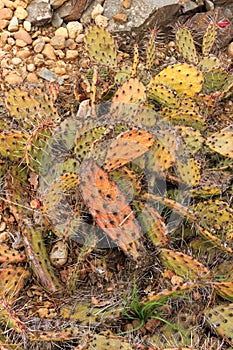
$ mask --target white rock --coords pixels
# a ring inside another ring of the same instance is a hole
[[[27,65],[27,71],[31,72],[35,71],[35,65],[32,63],[31,63]]]
[[[66,40],[69,36],[68,33],[67,28],[63,27],[58,28],[55,32],[55,36],[63,36]]]
[[[69,36],[69,38],[74,39],[83,31],[83,26],[80,22],[76,21],[70,21],[72,22],[68,22],[67,27],[68,32]]]
[[[100,27],[106,28],[108,25],[108,21],[110,20],[106,17],[102,15],[97,15],[95,18],[95,24]]]
[[[17,57],[13,57],[12,60],[12,64],[15,65],[19,65],[22,61],[22,59]]]
[[[80,34],[76,37],[75,42],[78,43],[82,43],[84,41],[85,35],[86,34]]]
[[[66,53],[66,59],[72,60],[78,57],[78,51],[76,50],[67,50]]]
[[[10,21],[9,25],[8,26],[8,31],[11,32],[17,31],[19,26],[18,20],[19,19],[15,16],[14,15]]]
[[[64,265],[67,261],[68,255],[68,248],[67,244],[61,241],[59,241],[55,243],[50,253],[50,257],[51,263],[55,266],[60,267]]]
[[[27,17],[28,17],[28,13],[22,6],[18,6],[15,11],[14,14],[18,19],[23,20]]]
[[[31,31],[31,22],[25,20],[23,23],[23,26],[26,31],[29,32]]]
[[[97,4],[94,8],[92,12],[91,13],[91,18],[94,19],[96,19],[94,18],[98,15],[102,15],[104,11],[104,9],[101,4]]]

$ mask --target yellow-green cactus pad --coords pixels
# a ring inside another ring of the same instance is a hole
[[[184,59],[191,63],[197,64],[198,62],[198,57],[193,38],[191,32],[186,28],[179,28],[176,33],[176,46],[178,51],[182,56]]]
[[[223,129],[218,132],[213,134],[207,138],[206,143],[209,148],[214,151],[224,156],[229,158],[233,158],[233,126],[229,126]]]

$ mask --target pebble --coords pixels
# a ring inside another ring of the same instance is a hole
[[[78,43],[82,43],[84,41],[85,35],[86,34],[80,34],[76,37],[75,42]]]
[[[7,41],[8,44],[12,46],[15,45],[15,40],[11,37],[9,37]]]
[[[26,8],[28,5],[28,1],[26,0],[14,0],[13,3],[13,4],[15,8],[15,9],[20,6],[24,8]],[[5,3],[6,0],[4,0]]]
[[[46,43],[42,52],[43,56],[44,56],[49,59],[54,60],[56,60],[56,57],[53,46],[52,45],[48,43],[47,45]]]
[[[32,39],[30,35],[26,30],[22,29],[19,30],[19,31],[14,34],[14,38],[17,39],[19,39],[25,42],[25,43],[30,45],[32,43]]]
[[[51,262],[54,266],[59,267],[63,266],[67,261],[68,257],[68,248],[67,244],[61,241],[59,241],[55,243],[50,253],[50,258]]]
[[[227,52],[229,57],[233,58],[233,42],[231,42],[228,47],[228,48]]]
[[[0,224],[0,232],[3,232],[6,228],[6,224],[3,220]]]
[[[26,20],[23,22],[23,26],[26,31],[29,32],[31,31],[31,22],[30,22]]]
[[[62,36],[66,39],[69,37],[67,28],[63,27],[61,27],[57,29],[54,34],[56,35],[54,36]]]
[[[15,42],[16,46],[20,47],[24,47],[27,46],[27,43],[24,41],[20,39],[16,39],[16,44]]]
[[[34,84],[38,84],[39,82],[38,78],[36,74],[37,73],[32,73],[30,72],[28,73],[26,78],[28,83]]]
[[[127,22],[127,15],[123,13],[119,13],[113,16],[114,21],[118,23],[123,24]]]
[[[102,15],[104,11],[104,9],[101,4],[97,4],[94,8],[92,12],[91,13],[91,18],[94,19],[96,19],[94,18],[98,15]]]
[[[30,73],[31,72],[35,71],[36,68],[34,64],[32,63],[31,63],[27,65],[27,69]]]
[[[2,0],[0,0],[0,9],[3,9],[4,8],[4,4]]]
[[[78,56],[79,55],[77,50],[69,50],[69,48],[66,52],[66,59],[73,60],[77,58]]]
[[[12,64],[17,65],[19,65],[22,61],[22,59],[17,57],[13,57],[12,60]]]
[[[25,59],[31,56],[31,51],[27,48],[17,51],[16,56],[17,57],[22,58],[20,59]]]
[[[55,53],[57,57],[60,57],[58,58],[62,59],[66,56],[65,55],[64,51],[60,50],[54,50]]]
[[[22,84],[23,82],[23,78],[21,76],[14,72],[9,73],[5,78],[5,81],[6,83],[14,85],[15,84]]]
[[[9,8],[2,8],[4,9],[0,9],[0,20],[11,20],[11,19],[13,16],[13,11]]]
[[[17,31],[19,26],[18,20],[19,19],[15,16],[14,15],[10,21],[9,25],[8,26],[8,30],[9,32],[13,32]]]
[[[95,24],[100,27],[106,28],[108,25],[108,20],[110,20],[106,17],[102,15],[97,15],[95,18]]]
[[[66,42],[66,47],[71,50],[75,50],[76,48],[76,44],[74,40],[72,39],[67,39]]]
[[[0,29],[5,29],[9,24],[9,20],[1,19],[0,20]]]
[[[18,6],[15,11],[14,14],[19,20],[23,20],[28,17],[28,13],[22,6]]]
[[[122,4],[122,7],[126,9],[130,9],[131,8],[132,0],[123,0],[121,6]]]
[[[72,21],[67,24],[67,28],[68,34],[70,39],[75,39],[83,30],[83,26],[80,22],[76,21]]]
[[[37,43],[36,44],[34,47],[34,51],[37,53],[41,53],[43,51],[45,44],[45,43],[42,38],[41,41]]]
[[[64,36],[59,35],[57,36],[52,37],[50,42],[52,46],[56,49],[64,49],[65,47],[66,40]]]

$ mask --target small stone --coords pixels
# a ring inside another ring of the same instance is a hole
[[[83,31],[83,26],[80,22],[76,21],[70,21],[72,22],[68,22],[67,27],[69,38],[74,39]]]
[[[17,84],[22,84],[23,82],[23,78],[19,75],[16,73],[12,72],[8,74],[5,78],[5,82],[12,85]]]
[[[56,36],[52,37],[50,42],[52,46],[56,49],[63,49],[65,48],[65,44],[66,40],[64,36],[58,35],[60,36]]]
[[[31,53],[29,49],[27,48],[25,48],[25,49],[17,51],[16,56],[17,57],[22,58],[20,59],[25,59],[31,56]]]
[[[50,2],[51,6],[55,9],[59,7],[64,4],[67,0],[50,0]]]
[[[50,253],[50,259],[52,264],[57,267],[60,267],[67,263],[68,255],[68,244],[62,241],[59,241],[55,243]]]
[[[57,57],[60,57],[58,58],[63,59],[65,57],[65,53],[61,50],[54,50],[55,53]]]
[[[15,15],[18,19],[23,20],[28,17],[28,13],[22,6],[18,6],[20,7],[17,7],[14,13],[14,17]]]
[[[8,44],[12,46],[16,45],[15,44],[15,40],[11,37],[9,37],[7,41]]]
[[[14,38],[17,39],[23,40],[25,43],[30,45],[32,43],[32,39],[30,35],[26,30],[22,29],[19,30],[19,31],[14,34]]]
[[[84,41],[85,35],[86,34],[80,34],[76,37],[75,42],[78,43],[82,43]]]
[[[3,220],[0,224],[0,232],[3,232],[6,228],[6,224]]]
[[[16,39],[16,43],[15,41],[16,46],[20,47],[24,47],[27,46],[27,43],[24,41],[20,39]]]
[[[66,69],[61,67],[55,67],[54,72],[59,75],[63,75],[66,74]]]
[[[102,15],[104,11],[104,9],[101,4],[97,4],[94,8],[92,12],[91,13],[91,18],[94,19],[96,19],[94,18],[98,15]]]
[[[3,59],[6,54],[6,52],[2,50],[0,50],[0,59],[1,61],[2,57]]]
[[[3,9],[4,8],[4,4],[2,0],[0,0],[0,9]]]
[[[9,25],[8,26],[8,30],[9,32],[13,32],[17,31],[19,26],[18,20],[19,19],[15,16],[14,15],[10,21]]]
[[[41,41],[37,43],[34,47],[34,51],[37,53],[39,53],[43,51],[45,45],[45,41],[44,43],[43,38]]]
[[[34,64],[32,63],[31,63],[27,65],[27,69],[30,73],[31,72],[35,71],[36,68]]]
[[[63,19],[61,18],[57,12],[57,11],[53,13],[52,21],[52,25],[54,28],[58,28],[61,27],[62,23],[63,23]]]
[[[31,31],[31,22],[30,22],[26,20],[23,22],[23,26],[26,31],[29,32]]]
[[[71,60],[73,60],[77,58],[78,56],[79,55],[77,50],[67,50],[66,53],[66,59]]]
[[[127,22],[127,15],[123,13],[119,13],[113,16],[114,21],[118,23],[123,24]]]
[[[62,78],[60,77],[56,74],[50,70],[46,68],[43,69],[37,73],[38,76],[46,80],[46,81],[53,82],[58,81],[59,83],[63,77]]]
[[[12,60],[12,64],[15,65],[19,65],[22,61],[22,59],[17,57],[13,57]]]
[[[7,231],[3,232],[0,234],[0,243],[3,243],[7,241],[11,238],[9,232],[5,232]]]
[[[233,42],[231,42],[228,47],[227,54],[228,52],[228,56],[232,58],[233,56]]]
[[[38,84],[39,82],[38,78],[36,74],[37,73],[30,73],[32,72],[28,73],[26,79],[28,83],[34,84]]]
[[[31,1],[23,0],[14,0],[13,4],[16,10],[18,6],[20,6],[24,8],[27,8],[28,4],[28,2],[29,2]],[[5,1],[7,0],[3,0]]]
[[[0,29],[5,29],[9,24],[9,20],[1,20],[0,18]]]
[[[106,17],[102,15],[97,15],[95,18],[95,24],[100,27],[105,28],[108,26],[108,20],[110,20]]]
[[[52,45],[48,43],[47,45],[46,43],[42,52],[43,55],[47,58],[52,60],[56,60],[56,56],[54,52],[54,49]]]
[[[63,27],[58,28],[55,32],[55,36],[62,36],[66,39],[67,39],[69,35],[68,36],[68,32],[67,28]]]
[[[123,0],[122,3],[122,7],[126,9],[130,9],[132,4],[132,0]]]
[[[38,54],[34,56],[34,64],[37,66],[35,67],[40,67],[44,65],[44,56],[42,54]]]
[[[0,9],[0,20],[11,20],[11,19],[13,16],[13,11],[9,8],[2,8],[4,9]]]
[[[76,44],[74,40],[72,39],[67,39],[66,42],[66,47],[71,50],[75,50],[76,48]]]

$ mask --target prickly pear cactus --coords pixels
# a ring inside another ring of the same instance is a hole
[[[0,263],[11,263],[24,261],[26,257],[24,253],[17,250],[9,247],[7,244],[3,243],[1,243],[0,250]]]
[[[96,334],[94,335],[92,340],[91,340],[86,348],[88,350],[94,349],[99,350],[108,350],[109,348],[116,349],[128,350],[132,349],[131,345],[123,339],[119,338],[108,332],[107,334]]]
[[[174,271],[178,275],[184,278],[194,280],[198,277],[201,277],[203,279],[207,279],[207,280],[211,279],[210,272],[205,266],[198,261],[192,257],[183,253],[174,251],[167,249],[162,249],[161,254],[161,258],[164,265],[165,266],[170,269]]]
[[[210,22],[203,37],[202,48],[202,53],[204,57],[207,57],[209,55],[212,48],[216,39],[218,33],[218,29],[217,25],[213,22]]]
[[[26,281],[29,277],[30,276],[30,272],[19,266],[16,267],[12,265],[13,266],[9,266],[5,268],[0,268],[1,287],[0,288],[0,297],[6,297],[8,301],[12,301],[18,296]]]
[[[232,346],[233,346],[232,336],[233,332],[233,304],[223,304],[207,309],[205,312],[205,316],[209,324],[213,327],[217,334],[221,336],[224,340]]]
[[[218,294],[223,298],[233,302],[233,283],[232,281],[228,281],[226,282],[214,282],[214,288],[217,293]]]
[[[195,187],[199,184],[201,175],[200,172],[200,165],[198,161],[196,159],[192,158],[187,159],[183,160],[182,158],[178,158],[176,164],[176,169],[181,180],[183,182],[188,186],[191,187]]]
[[[198,57],[193,38],[191,32],[186,28],[179,28],[176,33],[176,44],[178,52],[181,54],[184,59],[191,63],[197,64],[198,62]]]
[[[114,40],[108,31],[103,28],[97,26],[89,27],[89,28],[85,36],[85,41],[86,49],[88,53],[91,60],[96,63],[100,65],[105,65],[109,67],[113,67],[116,66],[116,49]]]
[[[210,94],[219,91],[221,91],[224,86],[226,83],[228,78],[228,74],[226,70],[224,68],[218,67],[213,67],[213,68],[209,70],[204,72],[204,82],[202,92],[206,94]]]
[[[9,158],[11,160],[18,160],[24,156],[25,152],[26,144],[28,136],[20,131],[13,130],[11,131],[4,131],[0,132],[0,155],[5,158]]]
[[[195,130],[191,127],[183,126],[179,126],[175,127],[175,129],[177,132],[179,136],[181,136],[183,143],[184,141],[184,145],[183,150],[181,146],[181,152],[189,153],[191,155],[196,153],[202,148],[204,141],[204,139],[199,130]]]
[[[171,108],[178,108],[179,106],[179,101],[176,92],[167,87],[167,86],[152,82],[149,86],[148,89],[148,97],[154,100],[160,104]]]
[[[209,136],[206,141],[207,146],[212,150],[226,157],[233,158],[233,127],[229,126]]]

